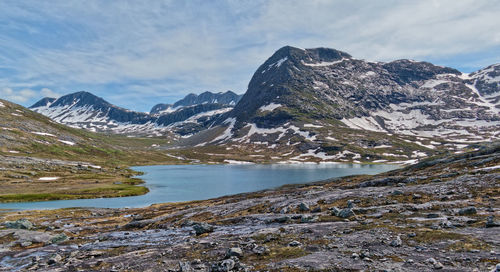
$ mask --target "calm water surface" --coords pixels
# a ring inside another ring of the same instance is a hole
[[[157,203],[201,200],[239,193],[257,191],[281,186],[287,184],[293,184],[311,182],[336,177],[360,174],[374,174],[396,169],[395,165],[330,164],[314,164],[292,165],[274,164],[276,165],[165,165],[133,167],[134,170],[145,172],[141,177],[150,191],[146,195],[129,197],[49,201],[0,204],[0,209],[46,209],[76,207],[96,207],[109,208],[142,207]]]

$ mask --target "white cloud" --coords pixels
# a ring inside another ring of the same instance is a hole
[[[60,94],[55,92],[48,88],[42,88],[40,91],[40,93],[43,97],[58,98],[62,95]]]
[[[42,88],[41,90],[37,91],[30,89],[25,88],[16,90],[8,87],[3,87],[5,88],[0,89],[0,98],[18,103],[24,103],[30,101],[34,99],[39,99],[42,97],[52,97],[56,98],[61,96],[60,95],[47,88]]]
[[[8,88],[2,88],[0,92],[0,97],[10,101],[21,103],[25,102],[35,97],[36,97],[37,93],[35,91],[28,89],[21,89],[17,91],[12,90],[14,89]]]
[[[117,94],[107,93],[103,86],[114,84],[122,86],[121,92],[130,97],[139,91],[145,95],[170,96],[193,92],[231,90],[243,92],[256,68],[281,46],[290,45],[307,48],[323,46],[343,50],[358,58],[387,61],[399,58],[409,58],[421,60],[451,58],[462,55],[475,54],[482,56],[473,60],[467,59],[463,66],[475,67],[500,61],[500,56],[494,53],[485,58],[483,52],[500,51],[500,33],[497,29],[500,24],[500,3],[496,1],[446,0],[398,1],[394,0],[380,1],[365,0],[355,1],[294,0],[216,1],[122,1],[118,4],[105,1],[34,1],[0,2],[0,86],[8,86],[15,89],[49,87],[55,90],[74,90],[82,85],[101,90],[99,94],[106,98]],[[1,75],[4,70],[9,72],[8,76]]]

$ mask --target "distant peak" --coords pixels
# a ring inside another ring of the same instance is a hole
[[[331,62],[340,60],[345,59],[349,59],[353,57],[345,52],[330,48],[326,48],[322,47],[316,48],[305,49],[289,46],[284,46],[275,52],[266,62],[267,66],[278,61],[283,60],[289,60],[293,62],[298,62],[302,61],[307,62]]]
[[[108,106],[112,106],[111,104],[106,101],[102,98],[95,95],[89,92],[85,91],[80,91],[78,92],[77,92],[62,96],[56,100],[51,104],[51,108],[53,106],[61,106],[73,104],[77,101],[78,101],[78,105],[82,106],[83,105],[93,105]]]
[[[305,49],[308,54],[308,55],[312,55],[321,60],[327,61],[343,59],[344,58],[351,58],[353,57],[349,54],[345,52],[338,50],[330,48],[318,47],[320,48]]]
[[[30,108],[47,107],[51,105],[56,99],[57,98],[46,97],[44,98],[43,98],[28,108]]]
[[[77,92],[73,93],[67,95],[69,96],[95,96],[95,95],[89,92],[85,91],[78,91],[80,92]]]

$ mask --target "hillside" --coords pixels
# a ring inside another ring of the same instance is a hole
[[[180,161],[162,152],[155,150],[154,146],[161,145],[168,145],[168,139],[130,138],[121,136],[98,134],[79,129],[72,128],[56,123],[48,118],[23,107],[0,99],[0,169],[0,180],[2,187],[0,194],[0,201],[25,201],[54,199],[85,198],[142,194],[147,192],[147,188],[134,186],[142,181],[131,178],[135,173],[126,167],[133,165],[153,163],[175,163]]]

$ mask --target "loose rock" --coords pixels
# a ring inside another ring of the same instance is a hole
[[[468,207],[460,209],[458,213],[460,214],[458,215],[472,215],[477,213],[477,211],[475,207]]]
[[[196,223],[192,226],[195,231],[196,235],[201,235],[201,234],[213,232],[214,228],[213,226],[207,223],[201,222],[203,223]]]
[[[29,220],[25,219],[19,219],[15,221],[7,221],[3,223],[3,226],[7,227],[5,228],[16,229],[24,229],[29,230],[33,228],[33,225]]]
[[[355,215],[351,208],[347,208],[340,210],[337,215],[339,217],[344,218],[348,218],[354,216],[355,216]]]
[[[300,211],[309,211],[310,209],[309,205],[303,202],[298,205],[300,206],[298,206]]]
[[[300,242],[296,241],[293,241],[289,243],[289,246],[292,247],[298,247],[302,245]]]
[[[394,247],[400,247],[402,245],[402,241],[399,235],[398,235],[395,240],[391,241],[390,245]]]
[[[235,257],[241,258],[243,256],[243,252],[241,248],[237,247],[232,247],[234,248],[229,248],[226,253],[226,257],[229,258],[234,256]]]

